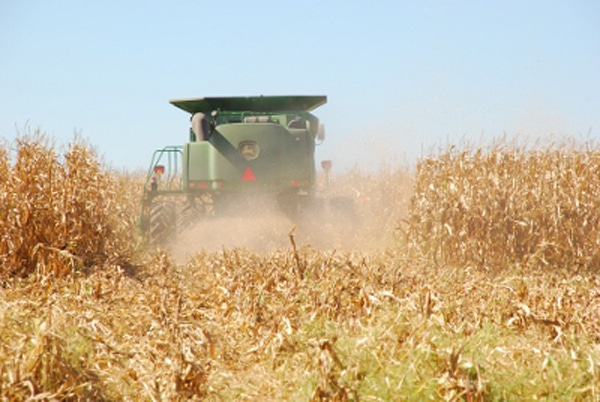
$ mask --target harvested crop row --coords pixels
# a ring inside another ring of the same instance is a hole
[[[291,248],[260,256],[245,249],[199,254],[185,266],[174,266],[166,254],[157,253],[134,275],[116,267],[85,276],[52,280],[31,278],[3,291],[0,298],[0,374],[0,389],[4,397],[18,399],[44,395],[58,398],[148,400],[199,398],[211,400],[301,400],[413,399],[533,399],[550,395],[572,399],[593,399],[600,388],[600,353],[595,345],[600,337],[600,283],[593,277],[567,275],[553,270],[541,273],[507,271],[494,275],[476,269],[440,268],[406,259],[402,254],[390,252],[368,257],[359,254],[314,251],[303,247],[295,253]]]

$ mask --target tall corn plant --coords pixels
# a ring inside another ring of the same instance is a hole
[[[123,238],[124,233],[121,227],[131,221],[131,217],[124,217],[119,205],[116,179],[104,171],[94,151],[78,140],[70,144],[62,157],[57,154],[52,143],[42,134],[38,132],[33,136],[17,138],[14,161],[10,161],[9,152],[2,148],[0,159],[3,177],[0,186],[0,276],[28,275],[33,272],[61,276],[83,267],[88,267],[127,258],[130,254],[131,240]]]
[[[408,227],[408,233],[414,249],[445,263],[503,267],[509,264],[540,265],[575,268],[600,268],[600,239],[597,234],[600,227],[600,150],[573,146],[552,147],[538,151],[497,147],[488,151],[480,149],[474,151],[450,149],[438,156],[425,159],[418,163],[414,196],[411,202]]]

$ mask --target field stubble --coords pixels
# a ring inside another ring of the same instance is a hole
[[[180,262],[174,253],[143,248],[134,231],[138,195],[129,190],[142,182],[136,177],[103,170],[93,152],[77,141],[60,157],[43,137],[20,139],[13,162],[2,150],[2,210],[0,317],[0,394],[5,400],[50,399],[161,400],[165,399],[250,400],[523,400],[542,399],[597,400],[599,396],[600,288],[596,274],[596,217],[593,174],[600,168],[596,150],[553,148],[536,154],[514,149],[466,152],[451,150],[420,162],[414,175],[394,167],[375,174],[353,172],[338,180],[353,184],[363,223],[359,231],[340,230],[340,240],[317,233],[318,225],[289,234],[295,222],[282,221],[241,235],[243,239],[263,233],[268,244],[228,244],[194,249]]]

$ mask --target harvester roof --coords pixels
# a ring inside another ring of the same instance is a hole
[[[213,97],[171,100],[170,103],[179,108],[192,114],[200,112],[208,114],[215,110],[221,111],[242,112],[271,112],[294,111],[310,111],[326,103],[328,98],[325,96],[257,96],[255,97]]]

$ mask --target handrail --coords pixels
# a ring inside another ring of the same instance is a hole
[[[161,178],[163,188],[172,189],[175,180],[179,178],[178,188],[181,188],[181,174],[180,176],[183,151],[183,146],[166,146],[164,148],[154,151],[147,174],[146,180],[144,185],[144,189],[147,190],[150,182],[155,175],[155,167],[160,165],[163,158],[166,159],[163,163],[164,169],[167,176]]]

